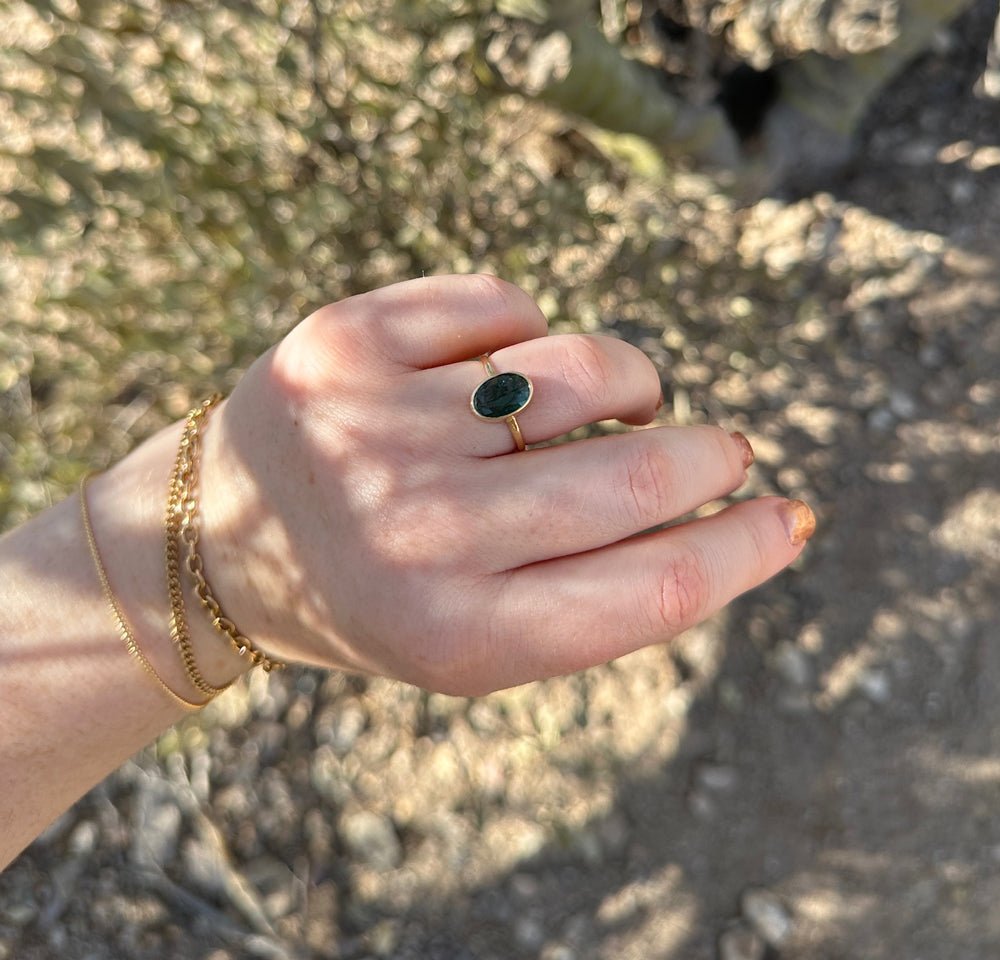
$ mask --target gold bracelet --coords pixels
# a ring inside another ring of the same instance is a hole
[[[83,524],[88,544],[104,595],[110,607],[120,636],[130,655],[136,659],[145,671],[171,700],[187,709],[199,710],[205,704],[188,700],[173,691],[161,677],[139,647],[132,630],[124,614],[115,597],[99,552],[88,509],[86,490],[90,475],[85,475],[81,480],[79,486],[79,494]]]
[[[198,667],[190,637],[180,575],[180,537],[185,514],[185,505],[192,496],[192,475],[196,468],[200,425],[209,408],[222,398],[217,393],[188,413],[171,478],[165,521],[166,534],[165,553],[168,594],[170,605],[170,636],[178,650],[186,674],[193,687],[212,699],[230,686],[232,681],[217,687],[206,680]]]
[[[205,577],[203,559],[198,550],[199,534],[197,505],[198,463],[201,447],[200,433],[209,410],[221,400],[221,395],[215,394],[190,412],[178,456],[180,467],[176,472],[178,480],[176,491],[171,490],[180,518],[175,520],[179,537],[187,546],[185,566],[193,581],[194,589],[214,628],[226,637],[237,654],[248,659],[252,666],[260,666],[266,672],[283,668],[285,664],[268,656],[239,631],[231,619],[225,616]]]

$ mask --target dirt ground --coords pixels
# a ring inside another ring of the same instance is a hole
[[[183,263],[164,279],[164,329],[130,340],[127,297],[101,322],[97,305],[38,292],[53,280],[38,251],[7,243],[1,280],[11,313],[0,325],[4,516],[8,525],[69,489],[80,468],[108,461],[279,334],[303,305],[433,268],[490,269],[530,286],[557,328],[623,335],[648,351],[663,371],[666,422],[718,421],[748,434],[759,456],[743,496],[776,491],[810,501],[820,529],[797,566],[675,642],[581,674],[469,701],[303,669],[251,681],[164,737],[83,798],[0,877],[0,958],[215,960],[242,958],[638,960],[808,960],[975,960],[1000,955],[1000,348],[997,230],[1000,225],[1000,104],[973,95],[996,5],[981,3],[965,16],[877,102],[855,167],[825,192],[801,200],[767,199],[741,210],[694,174],[671,173],[668,184],[630,168],[564,119],[506,97],[490,106],[480,161],[488,171],[413,235],[384,225],[406,220],[404,197],[360,192],[367,215],[387,219],[344,226],[358,269],[336,272],[310,245],[301,279],[286,270],[269,290],[272,319],[232,334],[208,298],[184,301]],[[248,302],[257,280],[241,265],[232,298]],[[201,332],[171,325],[178,309],[206,317]],[[415,184],[415,209],[439,188],[429,173]],[[134,357],[180,356],[172,371]],[[461,137],[442,129],[444,165]],[[54,252],[77,270],[79,253]]]

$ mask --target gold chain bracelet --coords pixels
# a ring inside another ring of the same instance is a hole
[[[208,410],[222,398],[215,394],[188,413],[171,477],[165,522],[166,534],[165,553],[168,594],[170,605],[170,636],[180,655],[186,674],[193,687],[212,699],[230,686],[232,682],[217,686],[206,680],[198,667],[189,631],[180,573],[180,535],[183,522],[185,501],[192,496],[192,479],[199,447],[200,426]]]
[[[248,659],[252,666],[259,666],[266,672],[283,668],[285,664],[268,656],[239,631],[232,620],[225,616],[205,577],[203,558],[198,550],[199,538],[198,513],[197,509],[198,463],[201,447],[200,432],[208,413],[221,399],[220,394],[214,394],[189,413],[178,456],[178,467],[175,471],[178,486],[171,488],[171,502],[175,504],[176,516],[168,509],[168,519],[173,519],[179,539],[185,543],[187,550],[185,566],[193,581],[195,591],[214,628],[226,637],[237,654]]]
[[[86,474],[81,480],[79,486],[79,495],[83,525],[90,551],[104,595],[111,610],[120,636],[130,655],[136,659],[143,669],[172,701],[187,709],[199,709],[206,704],[188,700],[174,691],[162,678],[139,647],[133,631],[116,599],[99,552],[87,504],[87,487],[90,477]]]

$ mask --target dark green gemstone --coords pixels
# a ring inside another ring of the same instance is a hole
[[[517,373],[502,373],[489,378],[479,385],[472,397],[472,409],[479,416],[486,419],[502,419],[516,414],[526,407],[531,398],[533,384],[524,376]]]

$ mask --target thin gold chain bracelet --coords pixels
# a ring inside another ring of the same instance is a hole
[[[140,648],[130,625],[112,590],[109,578],[100,555],[89,512],[87,500],[87,486],[91,475],[85,475],[81,480],[79,486],[79,496],[83,525],[89,548],[105,598],[111,610],[119,635],[129,653],[141,666],[163,692],[175,703],[189,710],[200,710],[206,704],[189,700],[175,692],[162,678]]]
[[[250,661],[252,667],[259,666],[266,672],[283,668],[286,664],[270,657],[254,645],[252,641],[240,632],[232,620],[225,616],[206,579],[203,559],[198,549],[199,540],[198,505],[199,458],[201,450],[201,430],[208,413],[221,399],[220,394],[214,394],[190,412],[178,459],[181,466],[177,473],[176,505],[180,515],[176,519],[179,538],[186,546],[185,568],[192,578],[194,589],[214,628],[226,637],[235,652]]]

